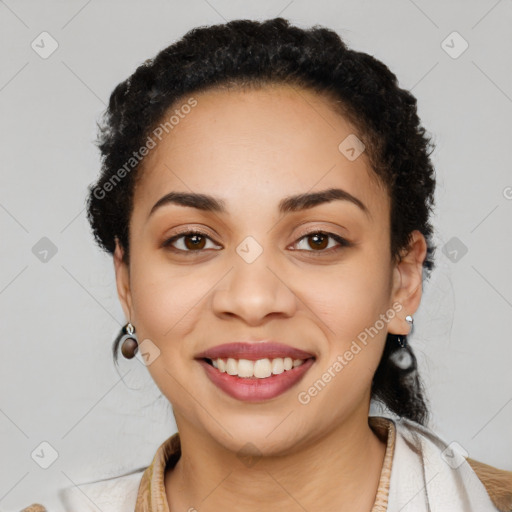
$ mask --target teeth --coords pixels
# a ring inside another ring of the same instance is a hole
[[[280,374],[284,372],[284,360],[281,358],[277,358],[272,360],[272,369],[271,367],[272,374],[276,374],[274,375]]]
[[[261,379],[269,377],[272,375],[277,375],[303,364],[305,360],[299,359],[294,359],[288,357],[284,358],[279,358],[271,359],[265,358],[254,361],[245,359],[238,360],[230,357],[226,360],[219,358],[212,361],[212,365],[222,373],[227,373],[230,375],[235,375],[239,377],[246,378],[256,377]]]
[[[226,368],[226,372],[230,375],[238,375],[238,364],[236,360],[231,358],[227,358]]]
[[[272,373],[272,367],[270,359],[262,359],[260,360],[254,361],[253,368],[253,375],[258,378],[264,378],[269,377]],[[240,368],[240,363],[239,366]]]
[[[240,359],[238,362],[238,372],[237,372],[239,377],[252,377],[254,374],[254,362],[250,360]]]

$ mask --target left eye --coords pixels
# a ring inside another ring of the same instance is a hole
[[[331,252],[324,249],[332,249],[333,245],[329,246],[328,241],[329,239],[333,240],[338,243],[339,246],[343,247],[347,247],[351,245],[347,240],[335,234],[326,232],[319,231],[317,232],[312,232],[305,235],[298,240],[298,244],[309,239],[313,240],[313,242],[308,244],[309,247],[314,247],[314,249],[310,251],[306,249],[306,252]],[[333,244],[334,246],[337,244]]]

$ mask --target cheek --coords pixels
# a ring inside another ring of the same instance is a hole
[[[341,387],[354,385],[361,389],[367,386],[379,362],[387,335],[387,322],[393,318],[384,302],[379,295],[359,294],[355,293],[338,298],[338,307],[326,321],[332,329],[327,333],[328,344],[328,354],[323,363],[323,371],[329,370],[342,376],[337,379]]]
[[[146,367],[152,378],[164,396],[180,410],[185,411],[192,415],[194,411],[193,403],[187,398],[188,394],[182,391],[187,385],[187,379],[192,377],[191,344],[183,342],[197,323],[196,313],[201,292],[190,285],[190,278],[177,277],[159,264],[151,265],[147,259],[148,264],[133,268],[131,283],[136,330],[139,342],[149,340],[156,346],[148,345],[155,355],[153,361]]]
[[[361,250],[361,258],[354,258],[345,267],[341,266],[337,275],[321,281],[323,283],[320,293],[316,293],[313,300],[326,325],[330,327],[330,337],[345,341],[355,338],[362,330],[373,325],[389,307],[390,287],[390,274],[381,256],[380,261],[369,252],[365,255]]]
[[[360,396],[369,386],[382,354],[388,330],[388,322],[394,318],[395,312],[389,305],[391,276],[384,250],[376,243],[360,249],[358,257],[354,257],[346,267],[341,267],[335,280],[325,281],[321,294],[317,295],[319,313],[324,326],[328,326],[324,330],[328,343],[327,356],[322,362],[322,366],[319,370],[322,374],[329,371],[337,377],[331,379],[333,392],[328,399],[336,401],[339,393],[345,396]]]
[[[177,341],[193,328],[194,308],[201,296],[200,286],[191,286],[205,281],[197,280],[197,273],[191,283],[190,274],[191,266],[173,267],[158,254],[154,252],[150,254],[141,253],[133,256],[130,283],[137,331],[145,337],[150,339],[162,350],[168,351],[178,349],[180,345]]]
[[[380,315],[388,316],[390,321],[392,317],[376,286],[373,290],[373,295],[361,285],[361,280],[356,280],[352,287],[348,284],[342,291],[332,297],[331,307],[332,312],[321,319],[332,328],[324,331],[328,345],[315,373],[301,385],[302,398],[308,402],[311,414],[320,418],[323,424],[335,424],[356,408],[366,403],[366,397],[369,396],[372,380],[382,355],[387,333],[387,324]]]
[[[194,292],[187,292],[187,288],[181,289],[179,280],[153,282],[145,277],[139,281],[134,280],[132,287],[133,295],[133,306],[136,313],[136,319],[138,330],[146,337],[151,339],[158,345],[166,349],[175,345],[172,341],[177,340],[189,332],[193,327],[193,313],[194,307],[198,300],[198,295]]]

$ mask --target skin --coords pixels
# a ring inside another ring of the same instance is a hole
[[[398,264],[390,255],[390,204],[387,192],[374,178],[365,153],[352,162],[337,149],[341,141],[356,131],[323,97],[311,91],[280,85],[256,90],[208,91],[193,95],[199,102],[148,155],[136,190],[130,225],[130,267],[122,263],[122,248],[118,243],[114,256],[118,294],[127,318],[135,325],[139,341],[149,339],[161,352],[147,369],[173,407],[183,453],[174,470],[165,472],[165,490],[171,511],[212,511],[311,510],[336,511],[370,510],[373,505],[386,448],[368,425],[371,380],[381,358],[387,333],[406,334],[411,330],[404,317],[417,311],[422,294],[422,263],[426,254],[426,241],[419,231],[413,232],[412,243]],[[224,342],[251,339],[274,339],[315,354],[316,360],[301,382],[277,398],[257,403],[242,402],[228,396],[211,383],[194,355]],[[395,304],[403,308],[306,406],[296,399],[299,392],[309,389],[360,334]],[[361,200],[368,208],[370,216],[348,201],[335,200],[304,211],[278,215],[277,206],[282,197],[332,188],[344,189]],[[215,214],[177,205],[166,205],[147,217],[155,202],[170,191],[206,193],[223,199],[229,212]],[[199,253],[193,253],[185,237],[173,242],[178,254],[160,245],[177,232],[177,228],[196,228],[208,235]],[[264,252],[250,264],[239,256],[235,248],[250,234],[261,246]],[[310,235],[319,231],[334,233],[354,243],[343,248],[333,239],[318,249]],[[257,462],[249,467],[238,455],[257,455]]]

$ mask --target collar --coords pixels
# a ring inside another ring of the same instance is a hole
[[[170,512],[164,485],[164,477],[167,468],[174,468],[181,455],[181,449],[179,433],[175,433],[160,445],[151,463],[144,472],[140,482],[135,509],[135,512]],[[375,502],[371,512],[386,512],[387,508],[389,484],[395,439],[395,425],[389,418],[374,416],[370,416],[368,420],[371,428],[382,441],[386,442],[386,450]]]
[[[502,508],[496,496],[485,482],[480,480],[480,475],[474,469],[464,450],[455,442],[449,443],[428,428],[405,418],[400,418],[394,422],[397,430],[393,469],[390,482],[389,512],[428,512],[432,511],[469,512],[495,512],[499,510],[509,511],[511,508]],[[502,486],[502,490],[506,492],[506,487]]]

